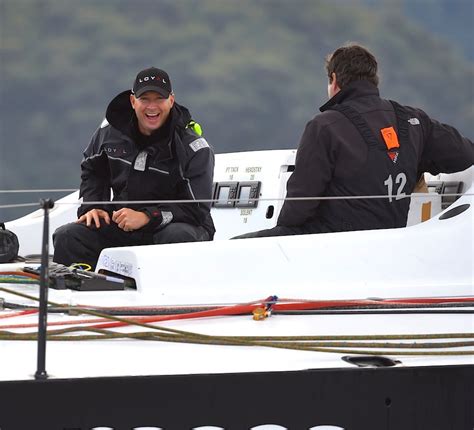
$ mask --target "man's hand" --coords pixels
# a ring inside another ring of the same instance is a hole
[[[75,223],[83,223],[85,222],[88,227],[91,225],[92,221],[94,221],[96,228],[100,228],[101,224],[100,223],[100,219],[104,219],[107,224],[110,224],[110,218],[109,214],[105,211],[101,209],[92,209],[78,218]]]
[[[144,212],[136,211],[132,209],[128,208],[124,208],[113,212],[112,220],[119,225],[118,227],[127,232],[137,230],[148,224],[150,220],[148,216]]]

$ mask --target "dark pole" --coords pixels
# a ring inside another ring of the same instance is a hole
[[[35,375],[34,374],[36,380],[43,380],[49,378],[45,368],[46,358],[46,343],[47,321],[47,305],[48,295],[49,273],[49,209],[53,208],[54,202],[50,199],[40,199],[40,206],[44,211],[43,235],[41,255],[40,288],[39,320],[38,325],[37,365],[37,369]]]

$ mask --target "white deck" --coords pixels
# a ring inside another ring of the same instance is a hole
[[[136,279],[137,290],[110,292],[83,292],[50,290],[49,300],[71,305],[128,306],[241,303],[264,299],[271,295],[291,299],[345,299],[474,296],[474,203],[472,169],[459,176],[466,182],[465,193],[452,207],[469,204],[469,209],[457,216],[442,221],[436,214],[427,222],[402,229],[227,241],[233,235],[274,225],[281,201],[275,203],[275,216],[269,219],[264,216],[270,203],[263,199],[255,210],[213,208],[213,215],[219,232],[214,242],[106,249],[101,253],[98,268],[127,275]],[[77,378],[109,376],[193,374],[275,371],[338,368],[357,368],[341,359],[345,354],[294,351],[261,347],[213,346],[129,340],[108,340],[79,342],[47,342],[46,370],[52,378]],[[274,315],[263,321],[253,321],[250,315],[163,322],[163,326],[213,335],[349,335],[459,333],[474,333],[474,314],[373,314],[292,316]],[[232,158],[221,156],[216,168],[216,181],[262,180],[261,199],[284,196],[284,185],[289,176],[286,168],[294,161],[294,151],[276,151],[270,155],[265,153],[241,154]],[[0,381],[32,379],[36,368],[36,343],[28,341],[0,341]],[[38,253],[41,236],[41,213],[36,213],[6,225],[20,236],[21,254]],[[391,356],[388,351],[385,356],[401,361],[400,366],[418,366],[474,364],[474,355],[437,357]],[[63,200],[51,214],[51,229],[74,218],[77,194]],[[0,319],[0,325],[37,321],[37,316]],[[38,296],[38,286],[8,285],[13,289]],[[31,304],[28,300],[12,296],[2,291],[0,297],[17,303]],[[49,321],[90,318],[50,314]],[[0,270],[16,269],[16,265],[1,265]],[[267,169],[266,158],[271,161]]]
[[[167,375],[282,371],[312,369],[343,368],[358,368],[340,359],[344,354],[285,350],[263,347],[219,346],[167,343],[148,341],[124,340],[65,342],[55,341],[47,342],[46,370],[51,378],[77,378],[111,376]],[[160,324],[166,327],[215,335],[319,335],[386,334],[470,333],[474,331],[474,315],[449,315],[418,314],[414,315],[339,315],[291,316],[275,315],[263,321],[255,321],[250,317],[221,317],[187,321],[171,321]],[[32,379],[36,368],[36,342],[11,342],[1,341],[0,346],[0,381]],[[402,361],[398,366],[420,366],[474,364],[474,356],[453,356],[434,357],[392,356],[387,352],[386,357]]]

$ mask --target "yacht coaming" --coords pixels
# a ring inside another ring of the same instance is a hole
[[[25,404],[37,413],[43,428],[146,428],[198,428],[313,428],[317,429],[470,428],[474,426],[473,350],[474,324],[474,254],[473,169],[456,174],[425,178],[434,191],[430,195],[412,199],[408,228],[240,240],[226,240],[236,235],[274,225],[284,197],[286,181],[291,174],[295,150],[223,154],[216,157],[215,198],[219,203],[211,210],[218,230],[214,242],[112,248],[102,251],[96,272],[134,280],[124,291],[49,290],[49,300],[75,309],[48,314],[48,330],[74,327],[76,340],[49,340],[46,351],[47,381],[34,381],[37,346],[34,340],[0,340],[0,401],[8,411],[0,416],[0,428],[27,428],[36,419],[21,416],[20,411]],[[162,338],[77,340],[92,334],[82,328],[111,322],[80,323],[100,317],[76,314],[76,306],[148,309],[155,306],[173,313],[177,307],[218,308],[217,312],[175,320],[159,314],[152,323],[164,329],[133,325],[105,328],[116,333],[131,334],[155,332]],[[20,237],[20,255],[38,254],[41,247],[42,213],[38,211],[6,225]],[[22,314],[23,309],[6,309],[0,312],[0,332],[34,333],[38,314]],[[0,297],[7,303],[37,307],[37,301],[15,293],[39,297],[37,284],[1,283]],[[57,226],[74,219],[78,196],[76,192],[58,201],[50,215],[51,233]],[[54,417],[34,402],[37,394],[61,405],[62,412]],[[290,336],[293,347],[263,346],[264,337]],[[32,261],[0,265],[0,272],[20,272]],[[464,194],[448,206],[445,199],[455,183]],[[431,209],[431,219],[419,223],[427,203]],[[263,319],[256,318],[250,309],[267,311]],[[241,304],[248,304],[244,314],[232,314]],[[21,408],[11,390],[20,393],[24,399]],[[316,341],[314,350],[297,349]],[[257,205],[249,196],[257,190]],[[128,392],[124,400],[117,386]],[[60,390],[68,389],[68,402]]]

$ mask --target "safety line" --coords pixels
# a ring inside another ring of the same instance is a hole
[[[413,193],[402,196],[390,195],[339,196],[300,197],[268,198],[251,198],[245,199],[246,202],[265,201],[269,202],[273,201],[277,202],[284,201],[320,201],[343,200],[360,200],[383,199],[391,199],[395,198],[398,200],[409,198],[419,198],[431,196],[435,196],[435,193]],[[78,200],[71,202],[66,202],[56,201],[54,205],[98,205],[107,206],[135,204],[185,204],[208,203],[213,203],[221,201],[217,199],[198,199],[194,200],[131,200],[109,201],[85,201]],[[0,205],[0,209],[39,206],[39,203],[24,203],[20,204],[12,204]],[[451,193],[449,194],[443,194],[438,196],[446,197],[469,196],[474,196],[474,193]],[[226,202],[239,202],[243,199],[237,198],[225,199]]]
[[[38,206],[39,208],[39,203],[37,202],[35,203],[30,203],[16,204],[12,204],[0,205],[0,209],[15,208],[27,207],[31,207]]]
[[[68,192],[73,192],[78,191],[77,187],[72,189],[28,189],[0,190],[0,194],[4,194],[25,193],[32,193],[49,192],[53,193]]]

